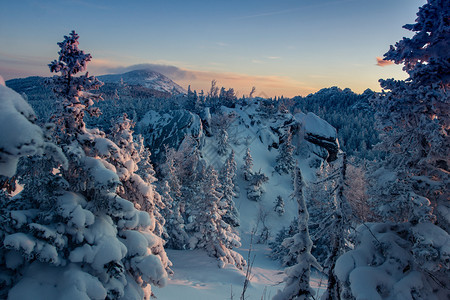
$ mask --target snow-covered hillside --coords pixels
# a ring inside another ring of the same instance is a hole
[[[313,180],[316,168],[326,160],[335,157],[339,148],[336,136],[336,130],[329,124],[311,113],[294,115],[287,113],[268,114],[262,110],[257,100],[253,100],[243,105],[238,105],[234,108],[223,107],[212,115],[207,111],[199,116],[191,112],[182,110],[159,113],[152,111],[147,114],[138,126],[152,152],[158,154],[151,160],[163,160],[164,145],[177,148],[187,134],[197,140],[200,153],[204,160],[219,170],[228,155],[219,155],[218,128],[224,125],[228,135],[228,153],[234,150],[237,164],[237,188],[239,192],[235,202],[240,214],[240,225],[237,229],[241,237],[242,247],[235,250],[247,259],[250,247],[255,258],[250,286],[246,294],[251,299],[270,299],[278,290],[283,288],[284,269],[279,263],[269,258],[270,251],[269,242],[273,240],[280,229],[288,226],[297,215],[297,203],[291,196],[293,189],[293,180],[291,174],[280,174],[275,171],[276,159],[288,131],[293,133],[292,142],[297,146],[294,155],[307,181]],[[154,291],[162,299],[175,299],[180,295],[184,295],[185,299],[230,299],[232,292],[237,299],[242,291],[245,273],[230,265],[223,269],[217,268],[217,261],[209,256],[202,250],[187,251],[169,250],[168,254],[173,263],[174,276],[169,280],[169,287]],[[270,179],[262,186],[265,191],[259,201],[252,201],[247,198],[248,181],[244,180],[242,169],[247,148],[253,158],[253,171],[263,173]],[[326,279],[316,272],[311,284],[320,294],[325,287]],[[284,198],[285,212],[281,217],[274,209],[277,196]],[[268,233],[268,240],[264,239]]]
[[[122,83],[129,85],[139,85],[144,87],[174,94],[184,94],[186,93],[185,89],[184,89],[169,78],[160,73],[151,70],[145,69],[140,70],[136,70],[128,72],[121,74],[110,74],[106,75],[98,76],[99,80],[105,83]]]

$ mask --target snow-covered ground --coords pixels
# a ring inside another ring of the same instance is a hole
[[[174,275],[170,278],[166,287],[158,289],[154,286],[153,291],[158,299],[210,300],[215,299],[219,300],[224,299],[239,299],[242,292],[245,275],[245,271],[239,270],[233,266],[229,265],[222,269],[218,268],[216,259],[208,256],[205,251],[201,250],[186,251],[178,250],[167,250],[168,255],[174,265],[173,267]],[[271,299],[276,293],[278,289],[282,289],[284,285],[282,282],[285,275],[283,269],[278,262],[271,260],[268,256],[270,250],[267,245],[255,244],[252,248],[252,260],[254,256],[254,262],[251,275],[251,282],[245,294],[247,299]],[[321,274],[317,273],[313,273],[310,284],[316,291],[316,295],[321,295],[326,288],[326,278]],[[249,242],[249,236],[244,235],[243,246],[236,250],[246,258],[248,258]]]

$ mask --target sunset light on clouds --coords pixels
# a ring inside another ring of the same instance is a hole
[[[401,25],[414,22],[416,9],[423,4],[423,0],[376,1],[362,0],[337,0],[229,1],[225,3],[217,1],[100,1],[93,3],[86,1],[3,1],[0,5],[0,73],[6,79],[31,76],[50,76],[47,65],[57,51],[56,40],[74,28],[80,35],[80,45],[94,57],[89,67],[91,73],[97,75],[132,69],[143,64],[149,64],[185,87],[189,85],[195,90],[207,89],[214,78],[220,86],[232,87],[240,94],[248,94],[254,85],[259,93],[271,96],[286,96],[305,95],[325,87],[337,86],[361,92],[368,88],[379,90],[378,79],[391,77],[403,79],[405,75],[397,65],[381,68],[377,67],[390,63],[380,60],[390,45],[407,34]]]

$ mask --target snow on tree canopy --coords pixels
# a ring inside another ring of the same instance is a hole
[[[43,152],[44,144],[43,133],[40,127],[34,124],[36,118],[34,112],[27,102],[17,93],[11,89],[5,86],[0,84],[0,171],[0,175],[11,177],[15,174],[19,157],[40,154]]]
[[[92,116],[100,116],[100,111],[97,107],[93,107],[94,101],[103,100],[100,95],[91,93],[92,90],[96,90],[104,84],[95,77],[87,74],[78,76],[78,73],[86,70],[87,64],[92,59],[92,55],[86,53],[78,48],[79,42],[78,43],[79,36],[73,30],[69,36],[64,36],[64,41],[57,43],[60,48],[58,60],[54,60],[48,65],[51,72],[62,73],[52,78],[53,88],[55,95],[63,99],[63,104],[64,110],[59,113],[61,118],[60,122],[63,130],[70,136],[84,134],[86,130],[84,122],[84,115],[87,113]]]
[[[51,71],[62,73],[53,78],[54,91],[63,101],[63,107],[56,119],[61,130],[56,132],[44,131],[32,124],[34,117],[33,112],[18,95],[12,94],[18,101],[11,101],[11,92],[2,86],[2,115],[5,111],[25,125],[15,131],[16,136],[8,136],[1,139],[6,144],[19,138],[28,137],[25,141],[19,139],[19,148],[31,145],[29,152],[12,152],[16,160],[23,155],[41,154],[20,161],[18,176],[24,188],[16,197],[0,192],[0,209],[2,217],[0,224],[0,298],[23,299],[151,299],[151,285],[162,286],[166,283],[169,262],[163,248],[163,241],[153,233],[155,220],[152,212],[138,211],[130,200],[140,197],[153,202],[150,184],[143,187],[144,180],[136,174],[138,158],[132,159],[128,150],[120,147],[106,137],[105,133],[97,128],[86,128],[84,117],[86,112],[95,117],[100,111],[91,104],[102,97],[88,92],[102,85],[95,77],[77,74],[85,69],[92,56],[78,49],[78,35],[74,31],[60,43],[59,59],[49,64]],[[126,190],[125,178],[131,178],[137,183],[133,195]],[[66,158],[67,168],[59,168],[61,161],[57,153]],[[62,149],[47,141],[53,138],[50,134],[59,135],[55,138]],[[125,186],[125,192],[119,194],[118,187]],[[9,171],[14,176],[15,164]]]
[[[106,291],[100,282],[97,278],[85,272],[78,266],[74,264],[69,264],[64,267],[56,267],[38,262],[34,262],[26,272],[26,279],[20,282],[13,288],[12,288],[8,299],[31,299],[36,300],[59,299],[105,299],[107,295]]]
[[[449,64],[450,58],[449,44],[450,36],[450,26],[449,22],[450,12],[450,0],[429,0],[426,4],[419,8],[417,15],[416,23],[404,25],[403,28],[415,32],[414,36],[410,38],[405,37],[390,48],[388,52],[384,54],[385,60],[391,60],[398,64],[404,64],[403,70],[407,72],[412,80],[418,85],[430,85],[439,82],[444,85],[449,85],[450,79],[450,68]]]

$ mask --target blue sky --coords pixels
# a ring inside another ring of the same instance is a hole
[[[47,64],[57,56],[57,43],[74,28],[80,36],[80,48],[92,54],[93,60],[89,67],[90,73],[96,75],[120,71],[137,64],[163,65],[160,69],[186,88],[189,83],[196,89],[207,89],[211,80],[216,78],[219,84],[234,88],[241,93],[248,93],[252,86],[270,96],[277,95],[293,96],[300,94],[305,95],[324,87],[337,86],[361,92],[367,88],[379,90],[378,78],[406,78],[400,66],[390,65],[382,67],[376,65],[376,57],[382,57],[389,47],[404,36],[412,36],[407,30],[401,28],[404,24],[413,23],[419,6],[424,4],[425,0],[287,0],[269,1],[263,0],[195,1],[176,1],[164,0],[97,1],[77,0],[57,1],[33,0],[11,1],[1,0],[0,6],[0,74],[6,79],[36,75],[50,76]],[[177,66],[176,72],[163,66]]]

